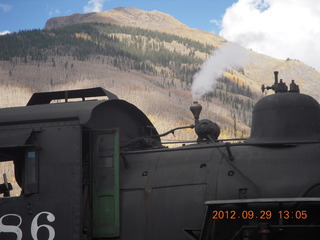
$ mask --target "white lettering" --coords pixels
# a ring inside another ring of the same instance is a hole
[[[55,231],[53,227],[49,225],[44,224],[40,225],[38,225],[38,219],[40,215],[45,214],[47,215],[47,219],[50,223],[51,222],[55,221],[55,217],[52,213],[48,212],[42,212],[38,214],[37,214],[34,218],[31,225],[31,234],[34,240],[38,240],[37,234],[39,229],[41,228],[45,228],[47,229],[49,233],[49,237],[48,240],[53,240],[55,236]]]
[[[23,235],[21,229],[18,227],[21,225],[22,221],[21,217],[19,215],[13,214],[9,214],[2,216],[0,219],[0,234],[1,232],[6,233],[12,233],[16,234],[17,238],[15,239],[20,240],[21,240]],[[11,225],[4,225],[3,223],[3,219],[10,216],[18,218],[19,220],[19,224],[17,226]]]
[[[16,235],[16,240],[22,240],[23,234],[21,228],[20,230],[20,226],[22,223],[22,217],[16,214],[6,214],[0,218],[0,236],[2,232],[3,233],[12,233]],[[38,218],[43,214],[47,215],[47,219],[50,223],[55,221],[55,217],[52,213],[48,212],[41,212],[35,216],[31,224],[31,233],[33,240],[38,240],[38,236],[37,235],[40,228],[46,228],[49,234],[48,240],[53,240],[55,236],[55,231],[53,227],[49,225],[46,224],[38,225]],[[19,221],[17,225],[7,225],[3,223],[4,219],[9,217],[18,218]]]

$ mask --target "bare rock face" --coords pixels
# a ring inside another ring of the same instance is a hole
[[[118,8],[110,10],[104,12],[84,14],[74,14],[70,16],[58,17],[52,18],[48,20],[45,26],[45,29],[51,29],[58,28],[79,23],[86,23],[95,22],[117,24],[116,25],[138,27],[163,32],[180,36],[204,43],[219,47],[226,41],[224,39],[216,35],[197,29],[191,28],[180,22],[170,15],[157,11],[148,11],[132,8]]]
[[[50,30],[51,29],[59,28],[64,27],[70,25],[87,22],[86,19],[90,18],[91,15],[95,15],[97,13],[89,13],[87,14],[74,14],[70,16],[60,17],[56,17],[52,18],[47,21],[44,29]]]

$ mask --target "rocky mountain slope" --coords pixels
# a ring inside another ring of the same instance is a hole
[[[197,29],[191,28],[180,22],[170,15],[168,14],[157,11],[148,11],[132,8],[122,8],[124,7],[110,10],[104,12],[83,14],[75,14],[70,16],[50,18],[45,25],[45,29],[50,29],[62,27],[79,23],[90,23],[95,22],[117,24],[115,25],[136,27],[168,33],[177,35],[207,44],[213,45],[218,47],[225,42],[225,39],[213,34]]]

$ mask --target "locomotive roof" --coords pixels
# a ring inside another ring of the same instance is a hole
[[[109,100],[93,100],[73,102],[68,102],[49,104],[50,101],[45,101],[41,100],[39,104],[35,101],[30,105],[19,107],[6,108],[0,109],[0,125],[9,125],[30,123],[37,122],[48,122],[70,120],[78,120],[80,125],[86,124],[92,117],[92,112],[96,109],[99,111],[106,111],[118,108],[132,115],[144,125],[148,125],[152,126],[152,124],[142,111],[133,105],[123,100],[120,100],[116,98]],[[68,91],[70,96],[70,93],[75,91]],[[29,102],[34,99],[34,95]],[[110,116],[113,114],[110,111]],[[60,94],[62,92],[55,92]]]
[[[106,101],[98,101],[71,102],[66,103],[46,104],[26,106],[22,107],[17,107],[0,109],[0,124],[9,124],[23,122],[46,121],[69,120],[74,119],[74,120],[78,119],[80,122],[80,124],[84,124],[90,119],[92,110],[97,106]]]

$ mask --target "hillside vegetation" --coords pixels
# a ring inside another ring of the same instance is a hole
[[[205,45],[188,39],[169,34],[131,27],[123,27],[110,24],[93,23],[91,24],[79,24],[51,30],[50,31],[42,30],[24,31],[4,36],[0,38],[0,45],[3,46],[0,50],[0,60],[11,61],[17,61],[17,57],[25,63],[29,61],[46,62],[51,60],[54,67],[54,62],[53,57],[58,56],[72,56],[73,60],[80,60],[85,61],[95,55],[100,55],[112,57],[112,61],[108,63],[122,70],[136,70],[148,74],[158,76],[176,78],[191,84],[193,74],[200,69],[199,67],[203,60],[209,56],[216,47]],[[66,63],[66,69],[69,63]]]

